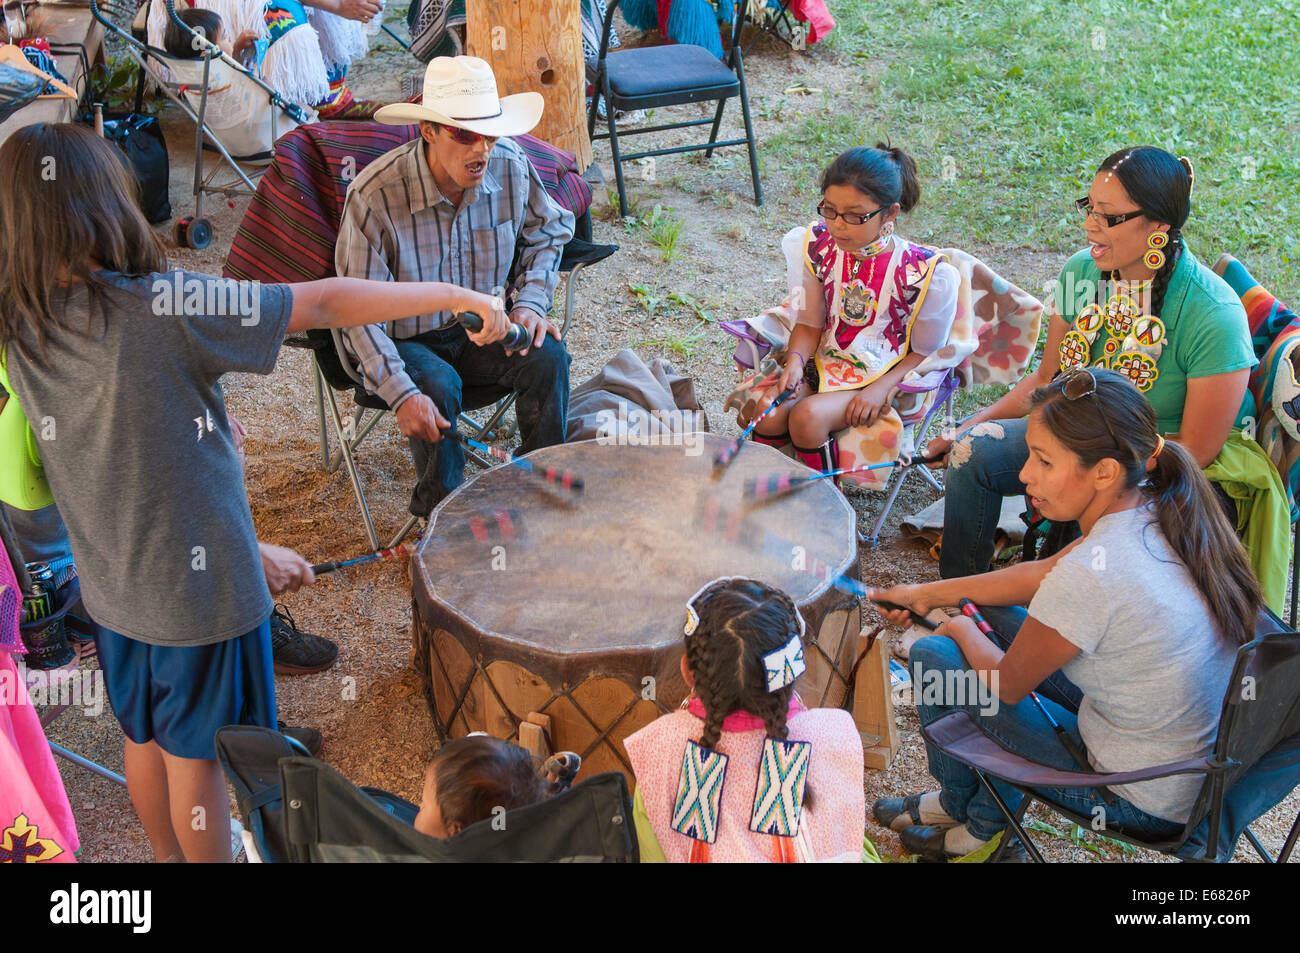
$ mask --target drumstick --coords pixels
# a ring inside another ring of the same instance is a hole
[[[750,436],[761,421],[794,394],[795,388],[791,387],[784,390],[779,393],[768,408],[761,414],[734,440],[715,457],[714,464],[714,477],[718,476],[729,464],[735,457],[744,441]]]
[[[1079,768],[1086,773],[1094,773],[1094,769],[1088,761],[1085,754],[1057,721],[1044,704],[1037,692],[1030,691],[1030,697],[1049,723],[1059,741]],[[988,637],[993,637],[993,629],[979,611],[977,606],[970,599],[960,599],[959,604],[962,613],[972,620],[980,631]],[[1113,794],[1103,787],[1098,787],[1098,792],[1106,803],[1113,806],[1116,802]]]
[[[747,479],[744,486],[743,495],[744,499],[762,499],[800,488],[818,480],[883,468],[888,468],[901,465],[901,461],[895,460],[886,463],[863,465],[824,472],[810,476],[806,476],[788,473],[773,473],[766,476]],[[918,457],[910,462],[915,465],[925,465],[938,459],[937,457]]]
[[[316,575],[332,572],[347,566],[358,565],[380,560],[394,560],[409,557],[413,551],[414,543],[403,543],[398,546],[380,550],[357,558],[340,561],[335,561],[312,565],[312,572]]]
[[[514,540],[521,532],[515,527],[522,525],[518,511],[499,509],[467,516],[464,526],[456,526],[448,533],[430,537],[428,541],[433,549],[445,544],[449,535],[472,535],[475,540],[484,544],[495,541],[506,542]],[[413,556],[420,542],[412,541],[352,559],[315,564],[311,567],[314,574],[319,575],[336,571],[342,568],[382,560],[395,560]]]
[[[874,599],[873,602],[878,606],[888,611],[905,611],[909,613],[914,624],[931,631],[937,631],[939,624],[932,621],[914,611],[910,607],[884,600]]]
[[[535,468],[531,461],[518,458],[505,451],[490,446],[459,433],[455,435],[469,447],[484,452],[505,463],[511,464],[531,473],[548,483],[575,494],[582,494],[585,485],[582,477],[569,471],[559,470],[552,467],[541,469]]]

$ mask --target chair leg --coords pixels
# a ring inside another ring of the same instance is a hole
[[[740,86],[740,97],[748,144],[752,177],[756,206],[762,207],[763,203],[762,191],[758,164],[756,143],[750,108],[748,101],[743,64],[743,56],[737,56],[737,74]]]
[[[399,545],[417,524],[419,518],[411,515],[398,532],[387,545],[385,548],[390,549]]]
[[[351,443],[344,435],[344,428],[336,397],[332,390],[328,393],[330,411],[340,445],[340,449],[362,516],[365,529],[373,551],[379,550],[379,543],[361,486],[359,474],[352,453]]]
[[[626,188],[619,148],[613,107],[608,88],[608,81],[605,85],[607,121],[613,162],[617,187],[619,195],[620,211],[621,216],[626,218],[628,214],[628,206],[626,196]]]
[[[576,301],[576,290],[578,277],[581,271],[586,267],[586,263],[578,263],[570,272],[566,281],[565,302],[565,307],[562,321],[561,338],[562,343],[566,340],[572,319]]]
[[[992,797],[996,805],[1004,816],[1015,835],[1025,847],[1028,854],[1034,863],[1045,863],[1044,858],[1024,831],[1021,821],[1028,807],[1029,798],[1026,794],[1022,799],[1021,805],[1016,812],[1012,811],[983,772],[977,769],[976,774],[979,780],[986,790]]]
[[[1294,847],[1300,834],[1300,813],[1298,811],[1296,819],[1278,856],[1277,862],[1281,864],[1287,863]]]
[[[329,387],[318,365],[313,361],[314,388],[320,439],[320,450],[322,467],[327,470],[332,470],[331,461],[331,454],[329,446],[328,428],[325,409],[325,390]]]
[[[1248,841],[1257,853],[1265,863],[1275,863],[1272,857],[1251,829],[1247,827],[1244,833]]]
[[[859,539],[874,549],[878,544],[880,532],[907,475],[911,471],[912,465],[905,467],[900,467],[896,474],[891,477],[892,483],[886,499],[879,514],[874,523],[870,534],[865,536],[859,531]]]
[[[713,124],[711,128],[710,139],[710,143],[716,142],[726,102],[726,99],[720,99],[716,110]],[[705,151],[705,158],[712,158],[714,148],[710,148]]]

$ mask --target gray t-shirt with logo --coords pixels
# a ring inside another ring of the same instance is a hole
[[[1078,717],[1079,729],[1096,770],[1114,772],[1150,767],[1209,754],[1215,741],[1220,712],[1237,651],[1217,630],[1206,603],[1185,567],[1170,548],[1149,505],[1103,516],[1074,550],[1064,556],[1046,576],[1028,608],[1029,614],[1081,649],[1062,670],[1084,694]],[[1182,775],[1114,788],[1115,793],[1151,815],[1182,824],[1188,818],[1204,776]]]
[[[287,327],[293,301],[287,285],[242,285],[204,275],[176,271],[134,278],[101,272],[115,287],[107,298],[107,312],[89,313],[86,287],[71,289],[62,314],[66,328],[51,332],[44,368],[30,363],[11,345],[6,358],[11,384],[39,440],[47,478],[67,528],[87,610],[98,623],[130,638],[161,646],[207,645],[240,636],[265,622],[272,610],[239,463],[228,426],[220,379],[226,372],[271,373]],[[34,350],[36,337],[27,329],[22,339]]]

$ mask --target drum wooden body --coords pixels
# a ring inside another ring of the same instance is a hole
[[[705,583],[722,575],[746,575],[784,589],[805,617],[807,670],[797,687],[809,707],[846,705],[861,619],[856,599],[830,584],[838,574],[859,577],[854,511],[828,480],[758,506],[742,506],[741,489],[745,476],[808,471],[770,448],[748,443],[720,480],[711,480],[712,459],[728,442],[705,434],[691,434],[695,447],[602,445],[595,440],[552,447],[528,455],[533,464],[571,470],[585,479],[585,494],[570,498],[517,467],[505,465],[470,478],[436,509],[413,563],[414,653],[439,730],[453,738],[478,730],[513,741],[531,711],[551,716],[553,750],[573,750],[584,756],[583,776],[610,769],[631,773],[622,741],[629,734],[680,704],[688,692],[679,671],[686,601]]]

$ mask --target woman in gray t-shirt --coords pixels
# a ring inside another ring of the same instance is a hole
[[[1181,447],[1158,436],[1154,411],[1136,388],[1114,371],[1081,368],[1035,391],[1027,432],[1030,457],[1020,475],[1037,509],[1053,522],[1078,520],[1084,536],[1051,559],[1018,564],[996,572],[880,591],[872,597],[920,612],[968,599],[988,608],[997,629],[1015,640],[988,639],[967,616],[956,617],[911,647],[910,662],[918,713],[923,725],[963,709],[1007,749],[1064,770],[1080,769],[1029,692],[1038,690],[1043,704],[1099,773],[1134,770],[1207,755],[1214,748],[1219,712],[1238,646],[1250,641],[1262,596],[1246,554],[1196,463]],[[972,769],[948,757],[927,742],[930,767],[942,790],[875,802],[876,820],[899,832],[904,848],[938,859],[975,852],[1006,826],[1003,817]],[[1090,788],[1045,791],[1052,800],[1095,818],[1094,826],[1173,838],[1187,822],[1203,780],[1191,774],[1115,787],[1109,801]],[[1018,805],[1020,793],[995,781],[1008,804]],[[886,612],[890,621],[905,625],[910,616],[906,610]]]

